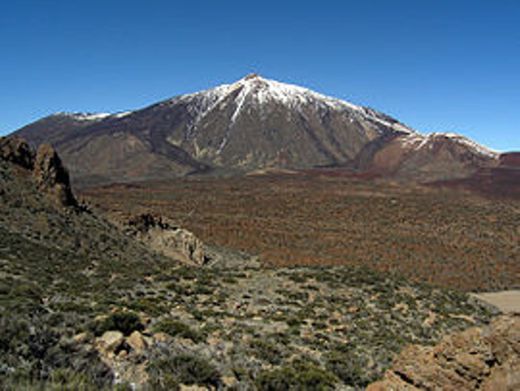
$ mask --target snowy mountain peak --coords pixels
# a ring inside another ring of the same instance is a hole
[[[231,84],[225,84],[211,89],[174,98],[165,103],[169,105],[183,102],[187,104],[195,119],[194,123],[198,122],[214,109],[219,107],[223,101],[232,102],[234,109],[230,119],[233,125],[245,109],[254,109],[265,114],[276,107],[283,106],[291,113],[301,113],[310,110],[316,113],[336,112],[344,113],[346,122],[355,118],[367,120],[403,133],[414,133],[414,130],[383,114],[372,109],[356,105],[349,102],[318,93],[306,88],[265,78],[255,73],[251,73]]]
[[[274,101],[293,107],[306,104],[325,105],[332,109],[344,109],[346,108],[351,110],[362,111],[362,107],[338,99],[323,95],[306,88],[295,85],[264,78],[257,74],[250,74],[228,86],[229,90],[233,91],[239,88],[243,89],[240,95],[253,94],[258,102],[262,104],[270,101]]]
[[[61,152],[74,168],[73,175],[89,180],[94,175],[121,182],[123,171],[124,179],[163,178],[211,170],[226,173],[236,173],[267,169],[303,169],[319,167],[347,167],[419,178],[433,180],[459,177],[470,174],[479,168],[496,164],[498,155],[462,136],[451,134],[422,135],[393,118],[378,111],[319,93],[304,87],[275,81],[256,74],[249,74],[236,81],[203,91],[179,96],[152,105],[136,111],[112,114],[104,113],[61,113],[26,126],[16,132],[36,145],[47,141],[59,146]],[[107,164],[107,156],[114,160]]]

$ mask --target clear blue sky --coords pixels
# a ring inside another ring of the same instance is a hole
[[[520,150],[520,0],[461,1],[427,0],[308,1],[263,1],[61,0],[5,0],[0,5],[0,134],[6,133],[40,117],[59,111],[113,112],[139,108],[168,97],[234,81],[253,71],[270,78],[306,86],[327,94],[379,109],[424,132],[439,131],[460,132],[497,150]]]

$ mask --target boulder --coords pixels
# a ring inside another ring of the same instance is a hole
[[[233,376],[223,376],[222,378],[222,382],[225,388],[231,388],[236,387],[236,386],[238,382],[237,378]]]
[[[87,332],[83,332],[73,336],[73,341],[78,344],[84,344],[88,342],[90,338],[89,334]]]
[[[158,333],[154,333],[152,337],[154,342],[159,343],[166,343],[171,341],[172,339],[173,338],[169,335],[163,332],[156,332]]]
[[[460,333],[454,334],[444,338],[437,346],[429,347],[414,345],[408,347],[398,355],[391,369],[385,373],[383,380],[372,384],[366,389],[370,391],[395,390],[417,390],[427,389],[458,390],[510,391],[520,389],[520,316],[501,316],[493,321],[489,326],[472,328]]]
[[[146,349],[148,345],[141,333],[139,331],[135,331],[130,334],[130,336],[126,338],[126,342],[133,351],[137,353],[141,353]]]
[[[119,348],[124,344],[125,340],[123,333],[119,331],[106,331],[101,337],[97,338],[96,343],[96,348],[103,356],[108,356],[118,352]]]

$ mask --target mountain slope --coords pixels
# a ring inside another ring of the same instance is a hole
[[[446,333],[489,322],[491,314],[482,304],[463,294],[410,283],[401,278],[352,267],[316,268],[263,268],[253,259],[245,255],[231,264],[224,262],[201,268],[189,268],[152,252],[105,220],[77,206],[76,202],[56,202],[54,187],[40,188],[41,178],[46,179],[45,186],[67,186],[68,182],[58,157],[47,145],[34,154],[22,139],[0,139],[0,389],[48,390],[63,389],[102,390],[123,389],[182,389],[182,385],[208,386],[217,389],[271,389],[290,383],[295,390],[314,386],[321,389],[343,388],[347,385],[360,387],[382,374],[395,354],[408,342],[433,343]],[[133,226],[141,231],[140,223],[156,225],[147,219]],[[391,308],[397,314],[392,317],[385,316]]]
[[[169,178],[196,172],[237,173],[269,168],[283,168],[296,169],[326,166],[346,166],[364,169],[372,168],[377,155],[389,145],[408,162],[402,170],[386,170],[385,172],[414,174],[415,165],[433,165],[435,169],[417,170],[425,179],[451,177],[450,166],[443,165],[445,154],[440,155],[427,149],[421,149],[420,158],[411,160],[407,143],[393,143],[392,140],[405,140],[424,137],[391,117],[371,109],[322,95],[304,88],[266,79],[254,74],[231,84],[192,94],[179,96],[137,111],[112,115],[102,114],[59,114],[48,117],[27,126],[15,132],[35,144],[43,141],[53,143],[71,171],[73,180],[85,182],[106,182]],[[457,175],[465,175],[476,168],[465,163],[466,156],[480,155],[480,145],[458,143],[457,152],[451,155],[456,166],[461,159],[466,170]],[[471,159],[478,166],[496,161],[495,155],[484,159]],[[451,144],[448,139],[437,138],[435,144]]]
[[[494,167],[498,165],[500,155],[460,135],[449,133],[434,133],[427,135],[414,133],[387,139],[377,145],[368,145],[359,156],[360,168],[377,172],[383,174],[418,180],[433,181],[468,177],[483,167]]]
[[[70,170],[74,179],[121,180],[176,176],[192,172],[206,171],[210,168],[245,171],[271,166],[297,168],[349,163],[366,143],[384,134],[410,133],[410,129],[391,118],[372,110],[321,95],[306,89],[265,79],[254,74],[236,82],[193,94],[180,96],[125,115],[99,116],[80,114],[58,114],[43,119],[21,129],[16,133],[35,144],[43,141],[50,142],[57,148]]]

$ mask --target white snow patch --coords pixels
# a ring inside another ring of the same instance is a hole
[[[133,111],[124,111],[126,112],[121,112],[111,115],[111,117],[119,119],[127,116],[133,113]]]
[[[491,158],[498,158],[499,153],[481,145],[459,134],[451,133],[433,133],[426,135],[416,133],[407,135],[400,139],[404,147],[408,147],[415,150],[419,150],[425,147],[431,148],[434,141],[444,138],[447,138],[458,144],[466,147],[472,150],[474,153]]]
[[[449,138],[458,143],[466,146],[472,149],[476,152],[482,155],[495,158],[499,156],[499,153],[493,150],[481,145],[466,137],[459,134],[451,133],[438,133],[435,135],[443,136]]]
[[[65,112],[60,112],[54,115],[59,116],[64,116],[72,118],[79,121],[98,121],[106,118],[112,115],[109,113],[87,113],[79,112],[75,113]]]
[[[113,114],[111,113],[100,113],[78,112],[59,112],[53,115],[56,116],[63,116],[71,118],[77,121],[99,121],[104,120],[108,118],[113,118],[117,119],[125,117],[133,113],[133,111],[124,111],[126,112],[121,112]]]
[[[239,91],[234,100],[235,108],[230,118],[231,128],[245,108],[250,105],[255,105],[261,111],[267,102],[275,102],[304,114],[303,108],[311,107],[315,110],[324,109],[339,111],[348,111],[350,115],[358,116],[388,127],[403,133],[414,133],[413,129],[397,122],[391,122],[384,116],[373,110],[315,92],[306,88],[263,78],[257,75],[250,75],[232,84],[225,84],[208,90],[176,97],[166,102],[168,104],[186,103],[192,117],[192,123],[188,135],[193,136],[199,121],[233,94]]]

